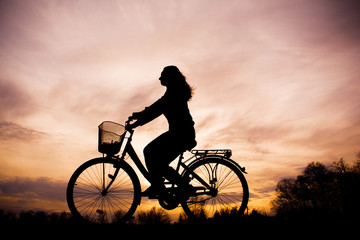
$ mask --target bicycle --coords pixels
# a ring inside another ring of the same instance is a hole
[[[91,159],[80,166],[72,175],[67,186],[67,200],[68,206],[73,216],[87,222],[104,224],[105,223],[123,223],[131,218],[140,204],[142,196],[140,181],[134,170],[126,161],[128,155],[140,172],[148,180],[149,174],[136,153],[131,143],[134,130],[126,128],[131,120],[129,119],[124,126],[115,122],[105,121],[99,125],[99,139],[98,150],[102,153],[103,157]],[[164,186],[167,191],[157,197],[161,206],[168,210],[181,206],[186,215],[190,218],[213,218],[222,214],[229,214],[242,215],[247,207],[249,196],[248,186],[244,174],[246,170],[231,159],[232,151],[228,149],[191,150],[191,146],[181,154],[178,159],[176,170],[185,182],[192,186],[192,192],[187,192],[175,183],[164,177]],[[185,151],[191,151],[192,155],[189,159],[185,160],[183,155]],[[122,150],[121,154],[117,154]]]

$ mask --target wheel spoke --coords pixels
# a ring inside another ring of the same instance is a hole
[[[190,174],[194,172],[206,182],[217,190],[217,194],[214,196],[207,195],[206,193],[192,197],[187,201],[182,203],[184,211],[191,217],[202,217],[213,218],[217,214],[226,214],[239,213],[241,211],[245,210],[248,199],[248,190],[246,181],[239,169],[231,163],[220,159],[215,158],[211,159],[205,159],[192,166],[185,175],[193,176]],[[202,185],[196,178],[192,178],[190,184],[195,187],[201,187]]]
[[[120,221],[130,216],[128,213],[133,213],[137,207],[136,200],[140,195],[140,189],[136,190],[133,179],[129,174],[129,170],[126,170],[120,167],[119,171],[107,192],[103,191],[110,183],[115,175],[116,168],[113,167],[114,163],[110,160],[101,161],[101,159],[96,159],[91,162],[83,164],[79,169],[83,167],[79,173],[75,172],[74,175],[78,174],[70,180],[67,192],[68,196],[69,207],[72,213],[94,223],[111,223],[115,221]],[[132,174],[136,176],[132,169]]]

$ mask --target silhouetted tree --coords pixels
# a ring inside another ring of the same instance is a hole
[[[2,209],[0,209],[0,224],[2,224],[15,223],[17,220],[17,216],[14,212],[8,211],[6,211]]]
[[[360,202],[360,152],[353,166],[349,166],[342,158],[338,161],[333,163],[332,167],[327,167],[323,164],[319,162],[313,162],[307,165],[303,172],[295,178],[285,178],[278,182],[276,189],[276,198],[271,202],[272,210],[276,212],[277,216],[288,218],[300,218],[315,219],[328,217],[353,216],[360,214],[359,200]]]

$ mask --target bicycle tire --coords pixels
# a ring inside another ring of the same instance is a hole
[[[113,183],[106,194],[102,194],[104,188],[111,180],[116,169],[114,165],[117,161],[111,158],[95,158],[84,163],[75,171],[69,181],[67,188],[67,202],[70,210],[74,217],[82,221],[99,224],[118,223],[122,223],[130,219],[134,213],[141,200],[141,188],[138,177],[134,171],[126,162],[122,162],[119,167],[119,172]]]
[[[188,200],[181,202],[182,207],[186,215],[191,219],[204,219],[231,216],[241,216],[244,212],[246,210],[249,198],[249,191],[247,182],[239,167],[232,162],[222,158],[211,157],[207,158],[205,157],[191,165],[190,168],[183,173],[183,177],[186,179],[190,179],[190,183],[194,188],[204,186],[192,176],[193,171],[197,174],[210,185],[212,184],[217,191],[216,196],[205,195],[191,196]]]

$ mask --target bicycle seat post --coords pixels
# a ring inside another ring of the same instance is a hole
[[[183,154],[184,156],[184,152],[182,152],[179,157],[179,159],[176,170],[178,173],[180,169],[180,166],[184,158]]]

